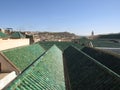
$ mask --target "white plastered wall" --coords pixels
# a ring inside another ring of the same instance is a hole
[[[29,39],[25,39],[27,38],[23,39],[8,39],[6,40],[0,39],[0,51],[13,48],[21,46],[29,45],[30,43]]]
[[[15,71],[13,71],[11,72],[3,78],[1,79],[0,80],[0,90],[1,90],[14,79],[18,76],[16,75]]]

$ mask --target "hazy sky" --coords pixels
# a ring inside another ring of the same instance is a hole
[[[60,32],[61,31],[68,31],[76,34],[83,35],[88,35],[90,34],[92,30],[96,33],[94,34],[109,33],[116,33],[120,32],[120,0],[0,0],[0,27],[3,28],[11,27],[15,29],[16,30],[21,30],[48,31]]]

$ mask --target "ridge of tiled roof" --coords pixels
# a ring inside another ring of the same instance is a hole
[[[51,46],[55,44],[57,47],[63,51],[69,46],[72,45],[80,49],[82,49],[84,47],[82,46],[79,44],[78,44],[71,42],[60,42],[54,41],[50,41],[48,42],[39,42],[40,45],[46,50],[48,50]]]
[[[7,90],[15,90],[13,89],[18,90],[65,90],[64,72],[63,67],[63,63],[62,52],[59,48],[54,45],[55,46],[53,46],[46,52],[27,69],[22,73],[12,82],[4,89]]]
[[[64,64],[66,68],[65,74],[67,79],[67,85],[66,83],[67,90],[119,90],[120,88],[120,77],[117,73],[113,72],[113,71],[102,64],[89,56],[80,50],[79,50],[72,46],[70,46],[64,51],[63,56],[64,54],[64,59],[65,63]]]
[[[22,71],[35,60],[42,54],[46,51],[38,44],[31,44],[33,45],[24,46],[11,49],[2,51],[5,56],[16,66]]]

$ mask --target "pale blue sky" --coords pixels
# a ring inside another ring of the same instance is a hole
[[[3,28],[11,27],[15,29],[16,30],[28,30],[41,31],[60,32],[67,31],[80,35],[88,35],[90,34],[92,30],[96,33],[94,34],[111,33],[116,33],[120,32],[120,0],[0,0],[0,27]]]

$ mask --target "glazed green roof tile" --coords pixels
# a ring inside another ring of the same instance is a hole
[[[119,48],[120,46],[120,44],[118,43],[113,42],[112,40],[106,39],[94,39],[96,40],[91,40],[94,47],[112,47],[116,48],[114,47]],[[113,40],[114,40],[114,39],[113,38]],[[116,39],[116,41],[117,41],[117,40]]]
[[[11,34],[11,38],[26,38],[19,32],[15,32]]]
[[[32,44],[34,45],[25,46],[12,49],[3,51],[3,54],[16,66],[22,71],[23,70],[28,66],[42,54],[46,51],[38,44]]]
[[[63,51],[68,47],[71,45],[76,47],[80,49],[84,47],[80,45],[72,42],[64,42],[50,41],[46,42],[48,41],[44,42],[39,42],[39,43],[43,48],[47,50],[53,45],[55,45]]]
[[[68,78],[68,82],[69,84],[65,87],[70,88],[72,89],[70,90],[120,90],[120,76],[105,66],[89,56],[81,51],[71,46],[67,48],[64,52],[65,63],[64,64],[66,68],[67,66],[67,71],[65,71],[67,75],[66,74],[66,78]]]
[[[115,54],[111,52],[106,51],[94,48],[86,47],[85,47],[81,50],[84,52],[98,61],[109,68],[115,72],[120,75],[120,55]]]
[[[65,90],[65,84],[64,77],[63,64],[62,51],[57,48],[56,46],[52,46],[48,51],[35,62],[27,69],[20,75],[10,84],[4,89],[7,90]]]
[[[0,32],[0,38],[4,38],[8,36],[4,33]]]

